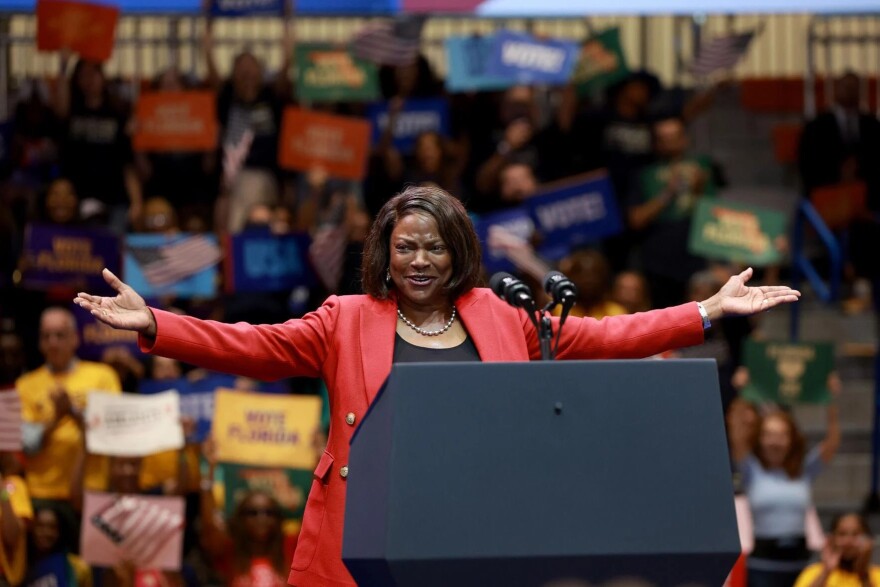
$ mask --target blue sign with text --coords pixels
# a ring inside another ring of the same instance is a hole
[[[406,154],[413,150],[417,137],[424,132],[435,132],[443,136],[449,136],[449,109],[447,100],[440,98],[430,99],[412,99],[405,102],[401,110],[396,115],[392,132],[394,147]],[[387,130],[389,119],[388,102],[370,105],[368,113],[372,129],[372,141],[374,145],[378,144],[383,134]]]
[[[490,75],[511,79],[518,83],[537,83],[560,85],[568,82],[572,74],[579,50],[578,45],[570,41],[538,39],[528,34],[508,31],[501,31],[494,36],[487,70]]]

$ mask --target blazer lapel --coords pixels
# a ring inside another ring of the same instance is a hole
[[[507,317],[498,316],[495,311],[496,306],[492,304],[490,298],[478,289],[474,289],[460,297],[456,302],[456,307],[469,335],[472,339],[483,362],[511,361],[510,352],[505,350],[506,346],[502,335],[503,330],[500,326]]]
[[[371,297],[369,302],[360,306],[360,348],[362,360],[363,375],[368,405],[371,404],[376,395],[388,376],[392,366],[396,324],[396,303],[392,300],[373,300]]]

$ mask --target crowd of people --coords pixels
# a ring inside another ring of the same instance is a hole
[[[221,139],[214,150],[181,154],[134,152],[131,139],[131,105],[100,63],[63,56],[58,78],[20,84],[9,155],[2,173],[0,304],[0,389],[15,389],[22,398],[24,452],[0,454],[0,585],[18,585],[36,580],[44,560],[64,559],[68,586],[107,582],[123,586],[225,584],[241,587],[285,585],[297,533],[289,532],[276,497],[260,490],[246,494],[227,520],[216,502],[211,442],[134,460],[87,455],[82,415],[89,390],[138,393],[142,380],[199,376],[199,371],[177,361],[110,348],[98,362],[79,360],[76,317],[70,310],[77,284],[35,291],[20,285],[22,242],[28,224],[106,228],[120,235],[131,232],[232,234],[259,226],[277,234],[303,232],[338,240],[342,257],[338,272],[324,272],[304,304],[288,291],[247,295],[225,294],[212,299],[164,299],[161,304],[174,312],[226,321],[279,322],[317,307],[328,294],[361,293],[360,258],[373,219],[382,206],[406,185],[437,185],[457,197],[475,217],[518,206],[547,182],[606,168],[626,227],[621,234],[572,252],[555,265],[539,256],[534,244],[503,233],[491,236],[526,279],[538,283],[549,268],[561,268],[576,284],[580,295],[572,314],[600,319],[709,298],[738,267],[710,262],[688,251],[687,237],[695,204],[727,185],[722,166],[708,154],[691,152],[688,127],[712,104],[716,88],[690,93],[664,88],[650,72],[632,73],[596,99],[579,96],[574,87],[548,88],[516,86],[503,91],[448,95],[424,56],[409,65],[380,68],[381,89],[392,122],[408,99],[434,97],[449,101],[451,120],[449,133],[426,132],[417,138],[412,153],[398,151],[387,131],[370,151],[366,177],[361,183],[332,177],[320,166],[300,174],[279,168],[277,150],[283,107],[296,102],[287,59],[276,75],[268,77],[258,56],[246,51],[235,57],[228,80],[221,77],[214,62],[209,21],[204,42],[209,76],[198,81],[171,67],[149,84],[156,91],[208,88],[216,93]],[[709,330],[704,346],[667,353],[663,357],[709,357],[717,359],[738,486],[751,502],[756,544],[749,565],[749,584],[808,587],[878,584],[877,569],[870,567],[871,534],[864,519],[854,514],[836,519],[820,562],[812,566],[804,537],[810,482],[833,457],[841,439],[835,406],[829,407],[828,434],[820,445],[809,450],[789,413],[772,406],[752,406],[735,397],[749,376],[742,371],[742,342],[760,327],[760,318],[730,317]],[[179,573],[132,567],[92,568],[78,556],[84,490],[186,496],[185,564]],[[866,182],[870,212],[880,203],[880,177],[870,158],[880,151],[880,122],[859,110],[858,79],[849,74],[839,81],[835,107],[806,126],[801,153],[803,182],[807,189],[851,180]],[[869,214],[859,217],[851,245],[854,275],[877,277],[876,255],[865,254],[876,237],[876,220]],[[319,110],[354,116],[363,115],[363,104],[335,103],[314,106]],[[288,383],[291,393],[314,392],[321,384],[296,378]],[[282,55],[292,56],[292,42],[285,36]],[[839,394],[841,382],[833,375],[828,387]]]

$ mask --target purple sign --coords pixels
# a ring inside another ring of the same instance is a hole
[[[103,268],[108,268],[116,274],[120,274],[120,240],[109,232],[95,228],[76,228],[37,224],[32,224],[26,228],[24,241],[22,282],[25,287],[36,289],[47,289],[60,286],[65,286],[100,293],[111,291],[101,274]]]

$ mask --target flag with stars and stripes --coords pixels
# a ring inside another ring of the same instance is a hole
[[[421,43],[421,34],[424,23],[424,17],[415,15],[409,15],[369,24],[356,35],[351,44],[352,53],[357,57],[380,65],[401,66],[411,65],[417,60]]]
[[[750,44],[757,31],[750,31],[744,33],[721,36],[702,42],[696,56],[690,68],[692,74],[697,77],[705,77],[718,71],[731,69],[740,61],[747,51]]]
[[[123,560],[129,560],[139,568],[151,568],[159,552],[163,549],[168,541],[180,533],[183,526],[183,517],[178,513],[155,502],[131,495],[121,495],[101,510],[91,516],[89,522],[117,547]]]
[[[196,234],[184,237],[160,246],[152,247],[128,247],[129,252],[139,265],[145,279],[153,287],[160,288],[173,284],[216,265],[222,257],[221,249],[215,240],[205,235]]]

